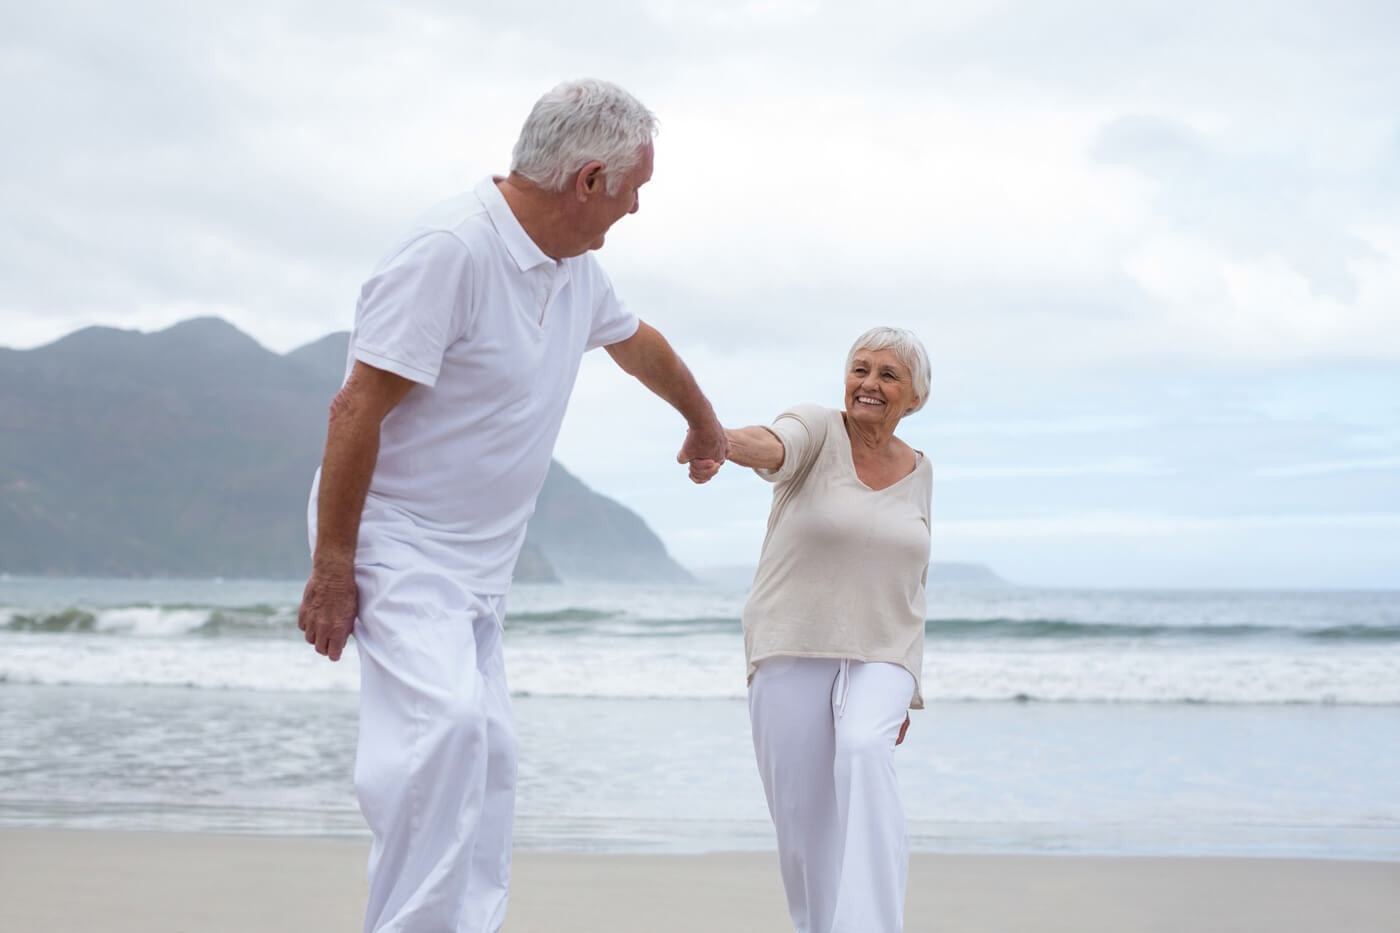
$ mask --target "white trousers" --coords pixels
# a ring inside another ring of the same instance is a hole
[[[369,866],[369,898],[364,927],[366,933],[492,933],[504,923],[510,870],[517,745],[504,668],[501,625],[504,597],[473,595],[439,572],[372,565],[356,567],[361,608],[354,633],[361,666],[361,713],[354,781],[361,808],[373,835]]]
[[[749,688],[749,704],[757,761],[777,835],[781,873],[796,933],[897,933],[902,930],[908,868],[907,832],[894,766],[895,742],[915,687],[912,675],[899,665],[816,658],[775,657],[760,662]]]

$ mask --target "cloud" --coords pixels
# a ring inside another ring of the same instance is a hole
[[[1364,181],[1331,164],[1309,165],[1306,160],[1278,151],[1227,153],[1186,127],[1158,118],[1130,116],[1118,119],[1104,128],[1094,146],[1097,157],[1108,163],[1136,167],[1158,185],[1154,206],[1170,229],[1207,240],[1238,260],[1275,261],[1302,276],[1310,292],[1345,303],[1354,302],[1358,291],[1354,264],[1383,255],[1345,227],[1349,221],[1338,203]]]
[[[124,3],[13,4],[0,15],[0,198],[0,313],[8,346],[33,346],[91,322],[152,330],[198,314],[220,314],[277,351],[350,327],[356,293],[379,253],[421,209],[505,167],[516,131],[534,98],[561,78],[594,73],[629,86],[662,117],[655,178],[600,257],[626,301],[676,343],[728,423],[763,423],[795,401],[840,404],[840,365],[850,339],[875,322],[918,331],[934,356],[933,403],[904,430],[941,468],[937,502],[947,525],[1111,512],[1132,516],[1393,512],[1399,495],[1385,469],[1335,472],[1310,467],[1389,462],[1400,453],[1395,364],[1400,356],[1400,119],[1394,111],[1400,9],[1389,3],[1281,1],[1262,18],[1255,3],[964,0],[926,5],[874,0],[858,13],[824,0],[479,4],[251,0],[235,7],[141,0]],[[718,487],[737,512],[719,523],[713,497],[673,480],[680,419],[598,355],[585,362],[558,452],[585,481],[639,509],[693,563],[757,548],[769,488],[736,471]],[[1022,538],[979,535],[987,559],[1035,567]]]
[[[549,2],[506,11],[441,3],[250,3],[236,11],[147,1],[127,10],[96,4],[15,10],[2,61],[12,82],[0,105],[22,142],[0,157],[14,218],[0,233],[0,302],[18,320],[10,333],[50,334],[93,320],[170,322],[186,308],[237,308],[265,341],[281,350],[345,325],[360,280],[381,248],[419,208],[503,165],[514,133],[534,96],[563,75],[599,70],[631,82],[663,117],[657,177],[640,216],[621,227],[606,258],[625,294],[688,310],[681,325],[733,331],[762,316],[778,331],[800,316],[815,345],[844,336],[853,313],[891,315],[939,337],[960,359],[984,347],[999,357],[1058,339],[1073,360],[1159,352],[1302,353],[1377,345],[1392,332],[1371,312],[1393,297],[1395,251],[1354,227],[1368,177],[1340,187],[1341,164],[1380,136],[1353,134],[1343,155],[1291,157],[1320,108],[1289,105],[1253,153],[1220,148],[1258,83],[1246,57],[1270,55],[1254,21],[1238,57],[1183,23],[1177,6],[1150,4],[1129,15],[1106,3],[882,5],[854,24],[822,3],[791,0],[729,4],[609,3],[589,17]],[[1306,32],[1307,8],[1286,4],[1267,27],[1330,63],[1368,46],[1353,7]],[[1368,96],[1358,70],[1305,61],[1327,100]],[[1212,252],[1264,227],[1279,247],[1242,256]],[[1138,60],[1109,85],[1086,87],[1079,68]],[[1285,326],[1253,345],[1255,311],[1280,306]],[[1246,24],[1243,9],[1228,3],[1211,14],[1225,34]],[[1214,67],[1213,110],[1201,110],[1193,82]],[[1181,313],[1180,292],[1209,295],[1199,314]],[[1243,306],[1245,323],[1222,337],[1214,322],[1234,320]]]

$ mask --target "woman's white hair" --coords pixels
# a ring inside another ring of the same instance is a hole
[[[595,159],[603,164],[603,177],[608,195],[617,194],[623,176],[639,163],[642,149],[658,131],[656,117],[632,95],[615,84],[597,79],[583,79],[559,84],[536,102],[525,122],[513,151],[511,170],[546,190],[554,193],[568,189],[579,169]]]
[[[906,415],[920,410],[927,401],[930,389],[931,368],[928,356],[922,343],[913,333],[905,329],[885,326],[877,326],[867,331],[856,340],[849,351],[846,362],[846,372],[850,370],[856,354],[862,350],[891,350],[911,374],[912,388],[918,400],[917,404],[906,411]]]

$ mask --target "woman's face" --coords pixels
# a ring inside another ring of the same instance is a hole
[[[871,350],[862,348],[855,353],[846,376],[845,404],[848,417],[860,424],[893,432],[895,426],[903,415],[919,401],[913,390],[911,373],[892,350]]]

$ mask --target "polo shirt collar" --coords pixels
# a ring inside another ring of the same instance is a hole
[[[543,253],[520,224],[498,187],[494,177],[489,176],[478,184],[475,190],[503,243],[521,271],[528,270],[544,264],[554,264],[555,260]]]

